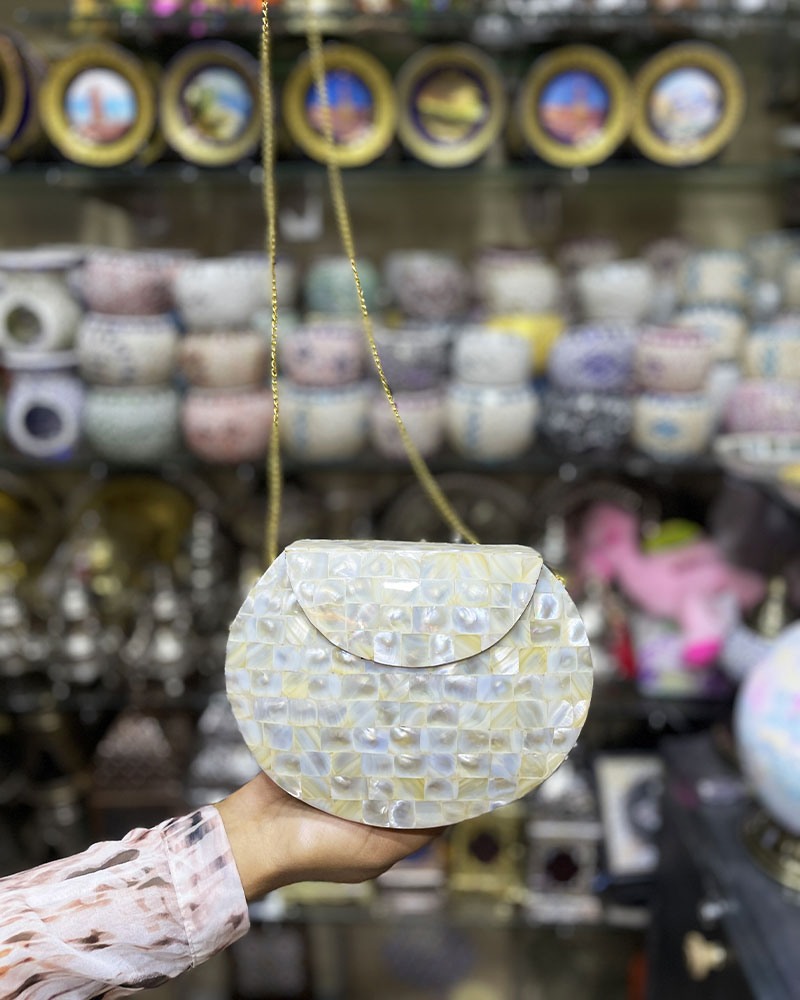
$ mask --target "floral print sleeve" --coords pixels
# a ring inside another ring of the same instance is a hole
[[[84,853],[0,880],[0,1000],[34,1000],[114,998],[162,983],[199,964],[246,933],[249,925],[246,901],[222,821],[216,809],[210,805],[187,816],[172,819],[152,829],[134,829],[121,841],[95,844]]]

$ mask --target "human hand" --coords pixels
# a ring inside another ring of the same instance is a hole
[[[342,819],[316,809],[291,796],[280,788],[266,774],[262,773],[216,805],[224,824],[247,900],[258,898],[280,886],[307,880],[342,882],[361,882],[379,875],[398,861],[430,842],[441,830],[401,830],[373,827]]]

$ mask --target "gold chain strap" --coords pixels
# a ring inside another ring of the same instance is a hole
[[[327,149],[326,163],[332,202],[343,250],[349,260],[357,293],[365,336],[385,395],[394,415],[405,450],[414,471],[431,503],[455,533],[473,544],[478,544],[478,538],[463,522],[447,499],[406,429],[384,371],[375,339],[372,320],[368,310],[357,266],[355,244],[336,151],[327,85],[322,37],[312,0],[306,0],[307,22],[307,39],[313,76],[322,114],[323,134]],[[271,272],[272,320],[271,355],[271,379],[274,408],[273,428],[269,456],[269,514],[267,536],[267,554],[270,565],[277,555],[278,526],[280,515],[281,472],[278,437],[277,333],[277,300],[275,270],[276,254],[276,210],[274,164],[274,129],[271,78],[268,0],[263,0],[263,19],[261,62],[262,111],[263,117],[264,207],[268,222],[267,241]]]

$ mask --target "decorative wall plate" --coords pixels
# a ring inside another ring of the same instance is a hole
[[[68,158],[77,163],[93,166],[117,166],[135,157],[151,138],[155,122],[155,103],[152,85],[145,68],[138,59],[121,47],[107,42],[92,42],[78,48],[69,56],[52,67],[43,85],[40,103],[45,131],[55,146]]]
[[[743,82],[737,66],[729,56],[714,46],[698,42],[687,42],[670,46],[647,62],[635,79],[632,138],[644,155],[658,163],[674,166],[698,164],[715,156],[733,137],[740,126],[744,115],[746,100]]]
[[[0,150],[5,149],[16,133],[22,123],[25,111],[25,91],[26,87],[23,67],[19,52],[11,38],[4,34],[0,34]]]
[[[527,142],[542,159],[561,167],[582,167],[596,165],[611,156],[627,136],[630,125],[630,85],[623,67],[606,52],[591,46],[576,45],[558,49],[537,60],[526,77],[519,95],[517,107],[520,128]]]
[[[497,138],[503,126],[506,110],[505,90],[502,77],[494,63],[479,50],[469,45],[429,46],[413,56],[404,65],[397,77],[397,99],[399,110],[398,135],[404,146],[421,161],[437,167],[456,167],[471,163],[485,153]]]
[[[18,32],[9,33],[20,57],[23,76],[23,107],[18,126],[2,153],[10,160],[18,160],[44,143],[45,139],[39,106],[39,94],[48,70],[48,64],[37,48],[33,46],[27,38]]]
[[[253,153],[258,145],[261,127],[259,111],[258,64],[250,54],[238,46],[226,42],[212,41],[191,45],[181,51],[168,65],[161,82],[159,102],[162,129],[168,144],[185,159],[204,166],[221,166],[233,164]]]
[[[329,43],[324,49],[328,96],[331,110],[337,161],[341,167],[360,166],[375,160],[388,148],[394,135],[396,114],[391,78],[386,70],[373,56],[354,46]],[[286,82],[283,98],[283,109],[286,125],[294,141],[311,157],[322,162],[327,162],[327,146],[322,131],[321,106],[313,80],[310,57],[307,52],[292,70]]]
[[[290,545],[252,589],[231,628],[226,661],[227,689],[241,732],[259,764],[286,792],[333,815],[375,826],[403,828],[435,827],[483,814],[527,794],[557,768],[573,746],[586,717],[592,686],[592,663],[585,630],[572,600],[537,552],[526,547],[359,541],[301,541]]]

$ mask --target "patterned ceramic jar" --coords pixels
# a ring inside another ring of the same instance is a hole
[[[747,375],[755,378],[780,379],[794,381],[800,380],[800,331],[778,325],[755,328],[745,344],[744,353],[744,370]]]
[[[361,382],[339,388],[317,388],[298,386],[283,380],[280,387],[281,442],[288,454],[299,461],[311,463],[341,461],[354,458],[364,449],[368,435],[370,403],[373,397],[374,388],[371,382]]]
[[[308,311],[328,315],[359,316],[360,310],[351,267],[348,258],[337,256],[327,256],[316,260],[308,270],[305,285],[305,298]],[[378,304],[380,285],[379,275],[374,265],[369,260],[359,260],[358,264],[359,274],[366,302],[370,311],[374,311]]]
[[[173,456],[179,448],[179,396],[170,386],[137,386],[133,387],[94,387],[89,389],[84,410],[84,428],[87,439],[98,454],[110,462],[136,464],[154,463]]]
[[[501,462],[513,459],[524,453],[534,440],[539,404],[533,389],[528,386],[510,387],[499,387],[453,382],[447,389],[445,417],[447,437],[452,448],[464,457],[478,462],[489,463]]]
[[[379,329],[375,330],[375,338],[386,376],[393,390],[420,390],[438,385],[445,377],[448,371],[451,336],[449,329],[442,326],[409,326],[397,330]]]
[[[749,260],[745,254],[737,251],[712,250],[693,253],[686,261],[683,267],[681,284],[683,302],[687,305],[701,305],[709,303],[723,303],[727,305],[743,308],[748,305],[751,291],[751,274]]]
[[[12,351],[30,350],[37,353],[62,350],[72,345],[81,310],[61,279],[47,274],[27,274],[7,273],[0,278],[0,347]]]
[[[550,354],[548,370],[552,382],[559,388],[570,391],[603,392],[619,393],[629,389],[632,381],[635,344],[633,332],[626,326],[599,325],[574,328],[556,342]]]
[[[594,450],[610,452],[620,449],[628,440],[632,423],[633,401],[631,396],[584,392],[569,392],[555,388],[548,389],[542,399],[542,412],[540,423],[542,435],[557,449],[570,453],[581,453]]]
[[[730,397],[725,416],[726,427],[732,432],[800,432],[800,386],[797,382],[762,379],[749,379],[741,382]]]
[[[783,308],[790,311],[800,310],[800,254],[795,254],[786,261],[781,280],[783,303]]]
[[[175,300],[187,329],[199,332],[205,331],[247,329],[254,313],[269,304],[268,269],[263,255],[252,254],[219,258],[211,258],[187,262],[176,273],[173,285]]]
[[[454,343],[452,365],[454,378],[459,381],[482,384],[518,386],[527,382],[531,375],[531,353],[528,344],[520,337],[477,327],[464,329],[456,338]]]
[[[523,338],[528,342],[531,354],[533,374],[545,373],[552,347],[565,330],[565,322],[562,316],[554,313],[532,314],[523,314],[500,314],[489,317],[486,321],[487,328],[498,332],[515,335]]]
[[[489,313],[552,313],[559,308],[561,300],[561,284],[558,270],[539,253],[514,250],[493,249],[480,254],[475,263],[474,272],[475,286],[484,306]]]
[[[20,452],[35,458],[47,459],[67,457],[79,441],[84,400],[84,387],[73,371],[76,357],[70,352],[53,353],[7,352],[3,355],[3,363],[10,375],[11,383],[5,404],[4,417],[6,433],[10,441]]]
[[[180,344],[179,357],[180,367],[190,384],[198,387],[224,389],[253,386],[262,382],[267,374],[269,347],[268,343],[262,335],[254,331],[196,333],[185,336]]]
[[[360,322],[334,318],[320,319],[302,325],[279,341],[281,371],[298,384],[317,386],[333,386],[342,385],[359,380],[363,373],[365,354],[364,334]]]
[[[385,275],[387,287],[394,301],[405,314],[413,320],[428,321],[441,321],[457,317],[464,313],[468,304],[469,283],[466,272],[460,262],[452,254],[418,251],[403,251],[390,254],[385,265]]]
[[[410,437],[422,455],[428,457],[440,450],[444,435],[444,401],[442,393],[438,389],[413,392],[400,392],[395,395],[395,401]],[[370,417],[371,442],[376,452],[386,458],[402,460],[406,459],[406,453],[395,417],[383,393],[376,395],[373,401]]]
[[[668,394],[646,393],[635,400],[634,409],[632,439],[635,446],[647,454],[659,460],[682,460],[702,453],[707,449],[714,426],[714,408],[706,394]]]
[[[642,322],[650,312],[654,289],[654,279],[652,270],[646,262],[639,260],[615,261],[586,268],[577,277],[577,288],[580,304],[587,319],[593,321],[614,321],[635,324]]]
[[[186,444],[193,453],[203,460],[214,463],[236,463],[262,459],[266,453],[272,429],[273,413],[272,394],[267,390],[215,390],[191,389],[184,402],[181,419]]]
[[[708,338],[700,332],[678,328],[658,327],[643,331],[636,342],[636,375],[641,386],[654,392],[695,392],[703,388],[713,361],[713,348]]]
[[[156,315],[169,312],[173,308],[172,283],[176,268],[191,255],[178,251],[132,251],[100,249],[89,252],[82,269],[76,274],[76,284],[89,311],[117,315]]]
[[[171,316],[118,316],[90,313],[84,317],[79,327],[76,348],[81,374],[87,382],[109,385],[152,385],[167,382],[174,372],[178,347],[178,330]]]
[[[738,358],[747,332],[747,321],[744,313],[738,307],[722,305],[708,305],[684,308],[673,317],[672,325],[687,329],[698,330],[710,338],[713,346],[713,353],[715,360],[724,361]]]

